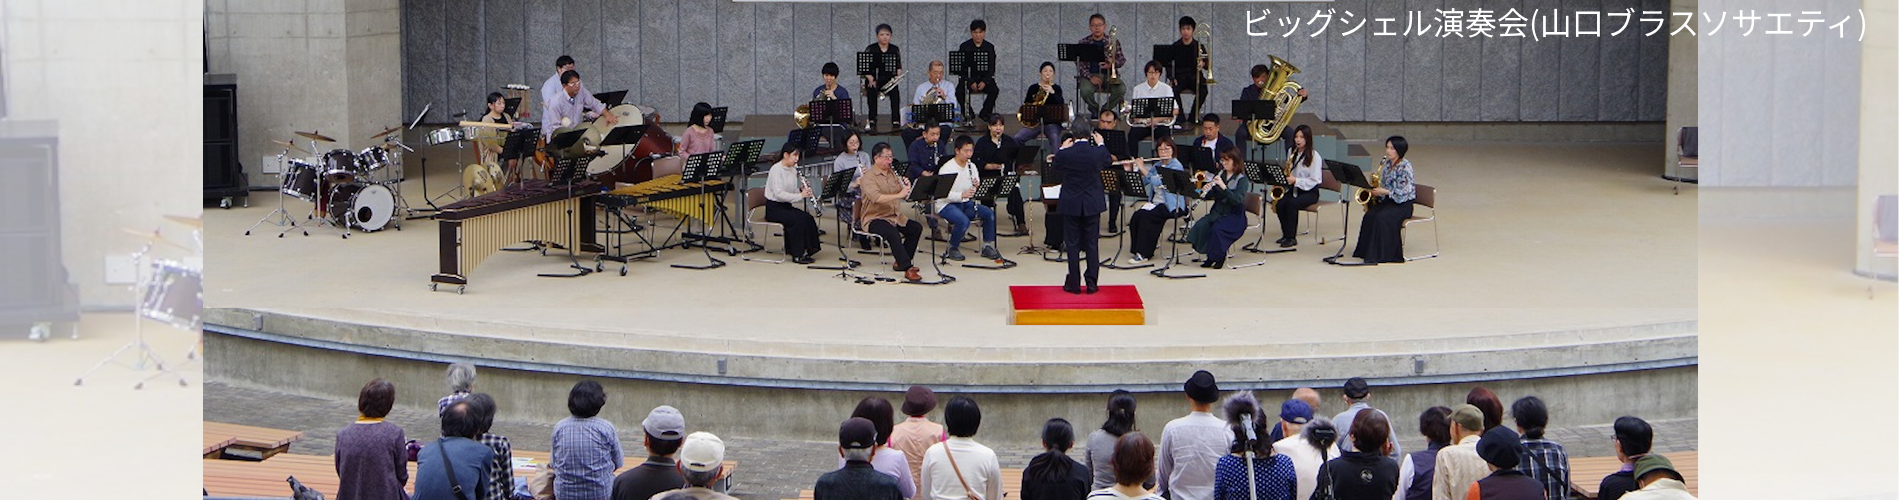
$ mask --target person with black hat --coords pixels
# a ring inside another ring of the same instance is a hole
[[[1315,487],[1316,491],[1330,492],[1332,498],[1340,500],[1390,500],[1398,489],[1400,466],[1395,460],[1387,456],[1396,445],[1390,439],[1391,430],[1389,421],[1383,412],[1365,412],[1353,420],[1348,434],[1356,450],[1344,453],[1341,457],[1326,462],[1319,471]]]
[[[1349,405],[1347,409],[1336,415],[1332,420],[1337,427],[1345,429],[1352,429],[1355,416],[1366,410],[1383,413],[1369,405],[1370,389],[1366,380],[1360,377],[1352,377],[1343,384],[1344,401]],[[1395,432],[1389,437],[1393,449],[1387,454],[1396,460],[1403,452]],[[1351,440],[1341,439],[1338,444],[1340,451],[1345,452],[1355,451]]]
[[[1221,458],[1231,448],[1232,436],[1226,422],[1211,414],[1213,405],[1221,396],[1214,376],[1203,369],[1194,373],[1184,384],[1184,390],[1191,410],[1190,414],[1169,422],[1164,428],[1157,451],[1157,493],[1173,500],[1212,500],[1216,466]]]
[[[1635,460],[1635,476],[1642,488],[1622,496],[1623,500],[1695,500],[1695,496],[1689,492],[1683,476],[1673,468],[1672,461],[1658,454],[1651,454]]]
[[[1439,450],[1434,461],[1431,498],[1435,500],[1463,500],[1471,484],[1488,473],[1483,460],[1477,453],[1476,446],[1484,430],[1485,416],[1480,408],[1471,404],[1464,404],[1451,411],[1449,427],[1452,444]]]
[[[895,478],[876,470],[871,463],[872,458],[877,452],[877,435],[874,424],[866,418],[855,417],[845,420],[839,431],[839,455],[847,461],[844,467],[824,474],[816,481],[813,500],[900,500],[904,498]]]
[[[1536,500],[1545,498],[1545,489],[1542,483],[1518,470],[1522,445],[1518,434],[1510,429],[1500,426],[1486,430],[1476,445],[1478,453],[1488,465],[1492,473],[1472,484],[1466,498],[1476,498],[1480,500]]]
[[[937,402],[933,391],[927,387],[912,385],[906,392],[900,411],[908,416],[906,420],[895,425],[889,440],[889,446],[903,452],[906,457],[916,487],[921,487],[921,470],[924,454],[931,446],[944,440],[947,436],[944,425],[929,421],[926,416],[935,409]]]

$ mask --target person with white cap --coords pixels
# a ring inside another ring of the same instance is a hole
[[[685,479],[678,471],[674,455],[679,452],[686,434],[686,424],[680,412],[671,406],[662,405],[653,409],[642,423],[643,433],[643,443],[649,454],[645,462],[620,474],[614,481],[612,500],[647,500],[658,493],[687,487]]]
[[[693,433],[687,436],[678,453],[676,466],[685,479],[688,486],[679,489],[653,495],[652,500],[737,500],[730,496],[711,487],[722,476],[725,446],[722,440],[716,435],[703,431]]]

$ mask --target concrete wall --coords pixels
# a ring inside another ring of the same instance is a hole
[[[182,242],[190,241],[182,226],[165,223],[161,214],[198,215],[202,193],[202,106],[198,99],[203,64],[197,47],[201,45],[202,3],[191,0],[115,0],[111,1],[5,0],[0,3],[0,22],[4,23],[6,114],[14,120],[57,120],[59,127],[60,190],[64,259],[72,280],[79,285],[82,304],[93,307],[129,307],[135,299],[128,287],[104,282],[107,256],[131,254],[141,243],[120,230],[161,228]],[[156,255],[174,259],[198,257],[180,251],[160,250]]]
[[[1668,38],[1625,34],[1615,37],[1543,40],[1369,36],[1379,25],[1371,20],[1354,36],[1336,36],[1349,28],[1335,25],[1323,36],[1247,36],[1246,17],[1269,9],[1276,18],[1256,25],[1272,32],[1280,16],[1312,17],[1316,4],[1131,2],[1043,4],[991,3],[780,3],[721,0],[492,0],[480,1],[412,0],[403,2],[404,110],[411,117],[429,103],[437,103],[432,120],[446,120],[446,109],[476,108],[485,94],[509,82],[537,86],[551,75],[556,56],[572,54],[591,90],[631,89],[627,100],[653,107],[674,121],[700,100],[729,107],[733,115],[789,113],[818,79],[817,68],[827,61],[847,62],[872,39],[875,25],[891,23],[911,73],[907,87],[923,82],[922,68],[966,38],[969,20],[983,18],[998,49],[1001,103],[1017,102],[1040,62],[1055,59],[1055,45],[1084,37],[1088,14],[1100,12],[1118,29],[1135,76],[1155,45],[1176,39],[1176,19],[1189,14],[1211,28],[1216,84],[1211,107],[1222,111],[1249,81],[1247,70],[1270,54],[1281,56],[1303,70],[1293,77],[1314,95],[1301,109],[1334,121],[1513,122],[1517,121],[1658,122],[1665,118]],[[1527,9],[1560,7],[1556,0],[1417,0],[1401,3],[1370,0],[1339,0],[1323,6],[1337,12],[1405,19],[1407,11],[1448,8]],[[1565,9],[1666,10],[1668,0],[1593,0],[1584,4],[1563,3]],[[1058,82],[1073,82],[1073,65],[1060,64]]]
[[[1684,36],[1673,36],[1669,38],[1667,78],[1666,123],[1662,133],[1666,146],[1664,153],[1663,176],[1695,179],[1699,174],[1696,169],[1680,169],[1678,153],[1678,130],[1684,127],[1698,126],[1698,43],[1698,37]],[[1669,12],[1697,12],[1698,0],[1671,0]],[[1702,28],[1697,24],[1692,24],[1699,34]]]
[[[316,130],[340,142],[320,145],[320,149],[348,148],[355,151],[371,145],[367,137],[401,122],[400,95],[399,7],[396,0],[208,0],[204,12],[210,73],[234,73],[238,78],[240,140],[239,155],[253,186],[273,184],[274,179],[263,176],[260,159],[282,151],[269,140],[296,140],[307,149],[308,145],[291,132]]]
[[[1873,248],[1874,230],[1873,210],[1878,196],[1896,194],[1896,186],[1900,184],[1900,153],[1893,138],[1900,135],[1895,118],[1900,115],[1900,102],[1896,101],[1895,89],[1900,80],[1896,65],[1898,51],[1896,30],[1900,30],[1900,10],[1894,2],[1882,0],[1866,0],[1863,7],[1870,22],[1867,28],[1868,38],[1862,46],[1861,62],[1859,134],[1858,202],[1855,217],[1859,221],[1856,242],[1856,270],[1864,275],[1883,276],[1892,280],[1896,273],[1896,260],[1892,257],[1875,257]]]
[[[624,430],[632,428],[654,405],[669,404],[681,409],[693,429],[751,437],[821,441],[835,436],[836,427],[860,398],[874,395],[901,402],[902,393],[757,388],[620,379],[598,379],[610,394],[603,416]],[[351,399],[369,378],[383,377],[397,384],[399,405],[427,409],[447,391],[444,379],[445,364],[307,348],[216,334],[206,336],[207,379],[312,396]],[[1530,379],[1483,383],[1507,401],[1526,395],[1538,395],[1551,405],[1552,427],[1608,423],[1620,415],[1636,415],[1651,419],[1692,418],[1697,415],[1698,368],[1688,367],[1542,379]],[[995,444],[1030,446],[1036,444],[1043,421],[1062,416],[1082,428],[1094,428],[1103,417],[1104,394],[1035,395],[970,393],[985,411],[980,439]],[[496,396],[504,418],[550,422],[566,417],[565,393],[582,377],[482,367],[474,390]],[[1374,388],[1374,403],[1402,422],[1411,421],[1428,406],[1460,404],[1471,384],[1433,384]],[[1174,391],[1138,394],[1142,427],[1156,431],[1169,419],[1187,413],[1182,394]],[[1338,388],[1322,387],[1324,415],[1343,410]],[[1285,399],[1289,391],[1264,391],[1256,395],[1267,402]],[[947,401],[952,394],[942,393],[938,401]]]
[[[1825,36],[1763,35],[1767,25],[1757,27],[1755,35],[1744,37],[1732,21],[1715,35],[1697,42],[1700,84],[1698,120],[1702,124],[1700,180],[1704,186],[1777,187],[1849,187],[1856,183],[1860,136],[1859,128],[1862,44],[1852,36],[1843,39],[1830,32]],[[1797,2],[1770,0],[1703,0],[1699,7],[1702,12],[1794,12],[1817,9],[1836,19],[1862,8],[1859,0],[1810,0]]]

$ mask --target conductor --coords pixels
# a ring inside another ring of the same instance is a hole
[[[1097,293],[1100,264],[1097,231],[1101,213],[1107,209],[1100,171],[1112,168],[1111,155],[1103,145],[1105,140],[1084,121],[1076,121],[1064,135],[1062,144],[1054,156],[1052,170],[1062,185],[1057,210],[1063,221],[1064,248],[1067,253],[1068,271],[1063,289],[1072,294],[1082,293],[1081,285],[1085,277],[1087,294]],[[1083,261],[1079,256],[1086,253],[1087,270],[1085,275],[1080,268]]]

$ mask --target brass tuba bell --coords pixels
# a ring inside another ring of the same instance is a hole
[[[1261,99],[1269,99],[1275,102],[1276,115],[1275,120],[1256,119],[1247,121],[1244,126],[1253,141],[1263,144],[1271,144],[1277,142],[1295,114],[1302,101],[1297,94],[1303,87],[1289,79],[1291,74],[1301,72],[1298,68],[1279,57],[1269,55],[1271,61],[1268,80],[1261,90]]]

